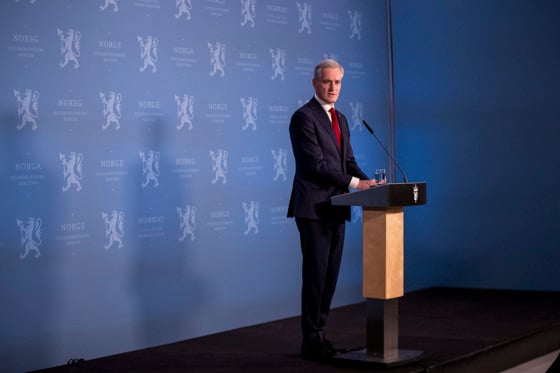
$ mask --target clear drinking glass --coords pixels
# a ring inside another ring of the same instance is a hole
[[[383,181],[386,181],[386,170],[384,169],[376,169],[375,172],[375,179],[377,183],[379,183]]]

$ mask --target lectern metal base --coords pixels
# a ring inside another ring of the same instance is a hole
[[[367,349],[365,347],[364,349],[351,351],[338,354],[332,357],[336,360],[343,360],[352,361],[379,367],[387,368],[410,363],[419,360],[423,355],[423,351],[413,350],[398,350],[389,356],[384,356],[377,354],[368,353]]]
[[[367,347],[363,349],[346,351],[336,355],[332,358],[339,361],[344,360],[358,362],[374,366],[387,368],[413,362],[420,359],[423,355],[423,351],[400,349],[398,341],[398,298],[388,299],[376,299],[366,298],[367,316]]]

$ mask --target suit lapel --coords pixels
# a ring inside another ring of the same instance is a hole
[[[313,97],[311,101],[310,100],[310,105],[313,111],[314,115],[318,120],[321,126],[324,127],[325,133],[327,133],[331,139],[334,146],[338,149],[340,154],[340,149],[338,146],[336,137],[334,131],[332,127],[332,123],[329,117],[329,114],[325,112],[325,111],[319,102]],[[344,141],[342,141],[341,146],[344,146]]]

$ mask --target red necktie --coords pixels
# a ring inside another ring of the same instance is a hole
[[[340,128],[337,115],[335,110],[332,106],[329,110],[329,111],[331,115],[332,125],[337,141],[337,143],[340,149],[341,141],[341,135]]]

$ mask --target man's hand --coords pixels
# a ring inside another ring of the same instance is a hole
[[[357,189],[360,190],[365,190],[377,185],[376,181],[373,179],[369,180],[360,180],[358,183]]]

